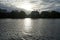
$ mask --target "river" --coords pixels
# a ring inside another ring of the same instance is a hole
[[[60,19],[36,19],[27,18],[23,19],[0,19],[0,40],[60,40]]]

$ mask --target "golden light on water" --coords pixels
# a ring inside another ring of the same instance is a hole
[[[30,35],[32,34],[30,34],[32,27],[32,23],[30,22],[32,22],[30,18],[26,18],[24,21],[24,23],[23,32],[22,30],[23,34]]]

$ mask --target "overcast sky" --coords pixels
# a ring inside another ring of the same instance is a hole
[[[0,0],[0,7],[1,9],[1,4],[5,5],[9,7],[14,6],[21,4],[21,2],[25,2],[26,1],[32,4],[33,5],[34,5],[36,6],[32,9],[41,10],[54,10],[59,11],[60,9],[60,0]],[[6,8],[6,7],[5,6],[5,8]]]

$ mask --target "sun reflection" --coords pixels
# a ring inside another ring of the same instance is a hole
[[[30,22],[32,22],[30,18],[26,18],[24,21],[24,25],[22,33],[23,32],[25,34],[29,34],[29,36],[32,28],[32,23]]]

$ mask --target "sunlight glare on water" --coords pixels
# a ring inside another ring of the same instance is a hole
[[[24,21],[23,33],[23,34],[30,35],[32,34],[30,34],[32,27],[32,20],[30,18],[26,18]]]

